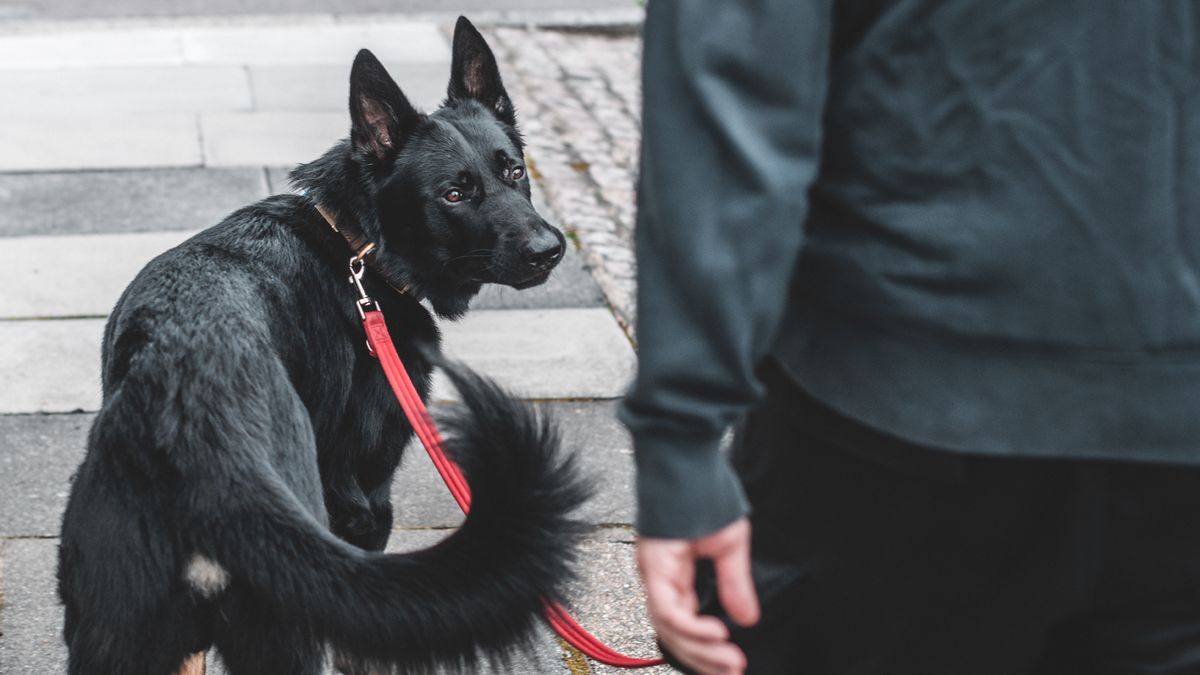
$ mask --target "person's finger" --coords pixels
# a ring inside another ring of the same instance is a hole
[[[637,558],[645,589],[648,609],[652,619],[667,626],[674,632],[699,640],[727,640],[729,630],[723,623],[711,617],[703,617],[698,614],[699,602],[694,586],[695,558],[690,546],[677,541],[644,539],[637,543]]]
[[[674,658],[692,670],[702,675],[741,675],[747,666],[746,658],[742,650],[732,643],[693,640],[667,632],[659,634],[659,639]]]
[[[729,630],[725,623],[714,617],[699,614],[699,601],[694,587],[695,563],[698,557],[718,557],[728,550],[735,550],[741,529],[748,531],[748,523],[743,522],[707,540],[692,540],[638,539],[636,560],[644,583],[648,611],[653,625],[665,647],[685,665],[703,675],[742,675],[746,666],[746,657],[739,647],[729,642]],[[744,565],[748,573],[748,559]],[[742,539],[749,540],[748,533]]]
[[[749,530],[747,526],[729,546],[713,559],[716,575],[718,599],[732,621],[740,626],[749,626],[758,622],[760,615],[760,609],[751,571],[751,551]]]
[[[652,620],[657,626],[661,625],[673,633],[695,640],[710,641],[723,641],[729,638],[728,628],[719,620],[713,617],[696,614],[694,591],[682,591],[666,581],[647,579],[646,584],[647,607]],[[693,596],[689,601],[687,595]]]

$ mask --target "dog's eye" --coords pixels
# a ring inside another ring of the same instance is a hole
[[[524,177],[525,173],[524,168],[520,167],[516,167],[511,170],[510,176],[511,180],[515,181],[520,180]]]
[[[459,203],[464,197],[463,193],[459,190],[453,189],[446,192],[443,196],[444,200],[451,203]]]

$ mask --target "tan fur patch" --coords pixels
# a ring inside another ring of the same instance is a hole
[[[185,571],[184,578],[191,588],[206,598],[210,598],[218,594],[228,586],[230,578],[228,572],[216,562],[198,554],[192,557]]]

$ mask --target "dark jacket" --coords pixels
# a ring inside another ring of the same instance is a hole
[[[644,128],[637,231],[639,375],[620,412],[633,434],[638,467],[639,529],[645,535],[681,537],[706,533],[745,513],[744,498],[718,447],[723,431],[763,395],[754,369],[773,356],[807,394],[865,426],[932,447],[969,453],[1193,463],[1200,461],[1200,4],[1192,0],[902,0],[650,1],[645,29]]]

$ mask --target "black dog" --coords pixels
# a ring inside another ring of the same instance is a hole
[[[150,263],[123,294],[107,323],[103,351],[103,398],[64,518],[58,570],[72,674],[165,675],[178,669],[188,654],[215,646],[234,675],[318,673],[331,652],[352,672],[408,672],[504,656],[529,636],[544,600],[562,597],[580,530],[569,514],[583,498],[582,485],[548,425],[489,383],[458,368],[447,369],[468,410],[446,421],[450,448],[473,486],[473,508],[462,529],[434,548],[409,555],[381,555],[391,527],[390,483],[411,431],[365,343],[346,266],[353,251],[325,218],[377,245],[363,282],[386,314],[396,345],[424,398],[437,360],[438,331],[422,300],[444,317],[459,317],[484,282],[526,287],[543,282],[564,253],[564,238],[534,212],[514,112],[488,45],[469,22],[460,18],[455,34],[448,99],[428,117],[415,110],[373,55],[362,50],[354,62],[350,81],[351,137],[291,174],[303,196],[275,196],[243,209]]]

